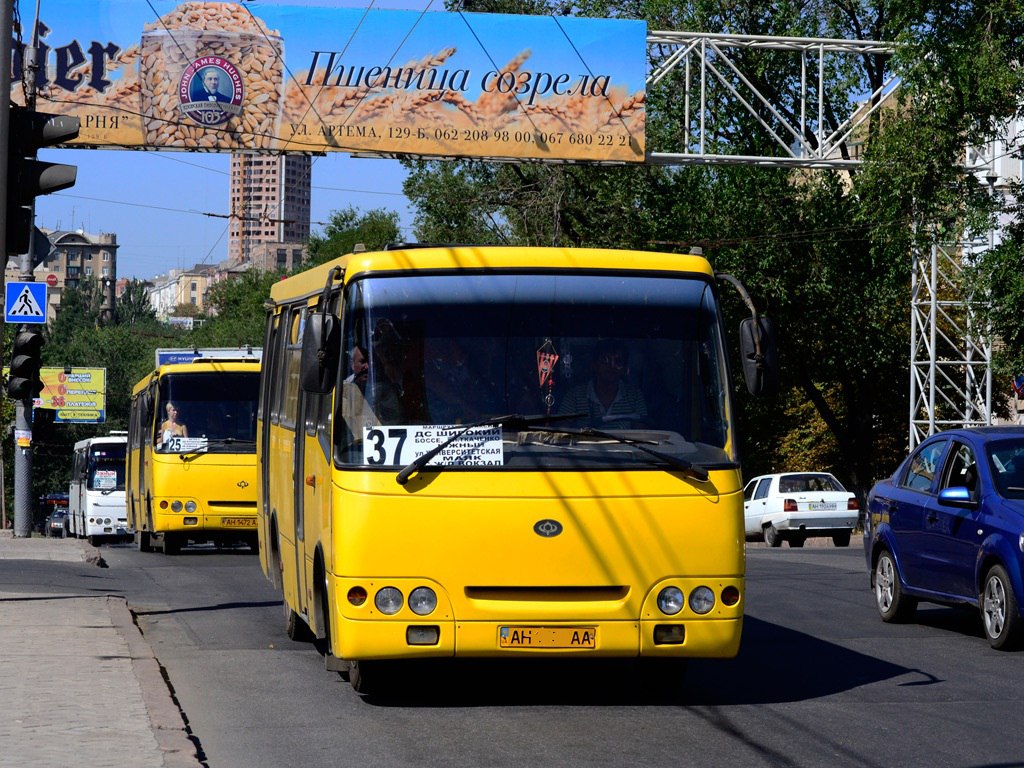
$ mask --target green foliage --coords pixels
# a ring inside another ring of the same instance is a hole
[[[264,332],[265,312],[264,305],[269,296],[271,286],[282,278],[282,273],[248,271],[213,284],[206,295],[210,317],[200,326],[193,329],[187,336],[188,344],[200,347],[223,347],[262,346]]]
[[[129,280],[126,285],[121,295],[117,301],[117,322],[124,325],[150,325],[156,323],[156,313],[151,304],[145,283],[138,280]]]
[[[64,288],[57,317],[45,330],[46,343],[41,351],[43,367],[102,368],[106,370],[106,421],[102,424],[72,424],[54,423],[54,411],[35,409],[33,413],[33,498],[46,493],[66,491],[70,478],[70,465],[74,442],[115,429],[127,429],[129,396],[132,386],[153,367],[155,348],[181,346],[182,332],[158,324],[152,312],[146,312],[134,290],[129,299],[131,310],[122,312],[123,302],[119,301],[113,319],[106,318],[102,308],[102,297],[95,280],[84,280],[78,288]]]
[[[303,269],[323,263],[352,252],[356,244],[364,244],[367,250],[375,250],[400,240],[399,218],[397,212],[375,209],[362,214],[352,206],[332,214],[322,236],[312,235],[309,242],[309,262],[303,265]]]

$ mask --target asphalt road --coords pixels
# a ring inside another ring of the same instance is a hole
[[[734,661],[693,661],[679,699],[667,703],[637,688],[630,664],[440,664],[409,668],[405,694],[370,699],[360,697],[337,674],[326,671],[313,647],[286,638],[280,600],[263,577],[256,558],[242,549],[234,554],[187,548],[180,557],[139,553],[127,547],[104,547],[108,568],[83,576],[53,568],[63,587],[124,594],[166,674],[204,759],[211,768],[279,768],[283,766],[480,766],[593,768],[597,766],[1024,766],[1024,653],[999,653],[988,648],[975,611],[922,606],[917,625],[884,625],[874,611],[861,548],[748,549],[747,609],[741,653]]]

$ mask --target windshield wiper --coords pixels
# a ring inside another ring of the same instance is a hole
[[[709,478],[707,470],[685,459],[651,449],[647,445],[656,444],[651,441],[642,441],[624,437],[600,430],[588,427],[577,431],[569,431],[570,434],[578,434],[586,436],[593,436],[611,440],[634,447],[641,451],[659,459],[668,464],[683,471],[690,473],[694,478],[701,482],[706,482]]]
[[[415,459],[400,470],[396,477],[398,484],[405,485],[411,475],[421,469],[444,449],[473,429],[489,426],[501,425],[510,429],[519,429],[549,422],[586,418],[586,412],[569,414],[534,416],[526,416],[519,414],[512,414],[481,420],[465,426],[459,431],[430,450]]]

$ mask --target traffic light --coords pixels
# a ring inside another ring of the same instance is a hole
[[[66,189],[75,184],[77,173],[75,166],[35,160],[37,149],[64,143],[78,136],[80,124],[78,117],[40,113],[12,103],[9,116],[7,201],[5,225],[7,255],[16,255],[28,252],[33,219],[32,205],[35,197]]]
[[[20,330],[15,335],[7,385],[7,391],[10,398],[16,400],[24,400],[38,396],[43,389],[39,376],[41,362],[40,358],[41,348],[45,342],[41,333],[34,330]]]

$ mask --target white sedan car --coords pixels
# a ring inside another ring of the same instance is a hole
[[[807,537],[831,537],[836,546],[849,546],[852,531],[858,522],[859,505],[855,495],[844,488],[835,477],[827,473],[795,472],[759,476],[749,480],[744,489],[745,534],[748,540],[763,539],[769,546],[779,547],[785,539],[791,547],[802,547]]]

